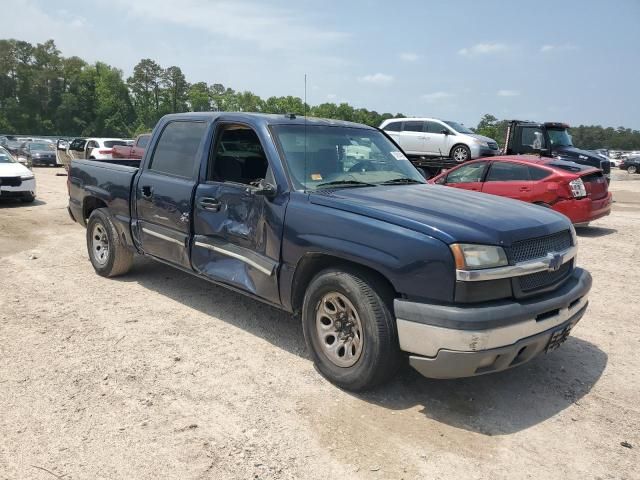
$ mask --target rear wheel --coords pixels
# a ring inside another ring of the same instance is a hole
[[[471,153],[469,148],[465,145],[455,145],[452,149],[450,153],[450,157],[457,162],[461,163],[470,159],[471,159]]]
[[[383,285],[374,278],[362,272],[331,269],[319,273],[310,283],[305,296],[302,312],[303,332],[313,360],[320,373],[331,382],[346,390],[359,391],[369,389],[388,380],[396,371],[400,363],[401,356],[398,344],[397,333],[391,305],[392,299]]]
[[[96,209],[90,215],[86,231],[87,247],[90,260],[95,270],[99,275],[107,277],[112,277],[126,273],[130,268],[133,262],[133,253],[121,242],[116,229],[106,210],[107,209]]]
[[[637,173],[637,167],[634,165],[630,165],[627,170],[629,172],[627,173],[633,174]]]

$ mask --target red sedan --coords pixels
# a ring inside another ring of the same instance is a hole
[[[467,162],[440,174],[428,181],[432,183],[508,197],[548,207],[565,215],[576,225],[587,224],[610,213],[612,198],[605,178],[599,169],[570,162],[534,156],[499,156]]]

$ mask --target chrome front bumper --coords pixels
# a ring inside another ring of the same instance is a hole
[[[544,350],[554,332],[577,323],[585,313],[588,303],[588,295],[592,282],[590,274],[582,269],[576,269],[567,283],[549,294],[522,301],[494,302],[490,304],[458,307],[415,303],[397,299],[394,303],[400,347],[404,351],[410,353],[410,364],[428,378],[454,378],[470,376],[502,370],[524,363]]]

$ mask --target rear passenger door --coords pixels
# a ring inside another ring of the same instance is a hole
[[[197,173],[208,126],[206,122],[197,120],[179,120],[166,123],[151,155],[137,181],[135,192],[136,213],[134,227],[142,248],[145,253],[185,268],[190,268],[189,252],[188,248],[191,225],[192,198],[197,181]]]
[[[274,303],[279,303],[279,293],[277,279],[284,216],[288,195],[276,193],[276,184],[269,161],[257,132],[247,125],[232,123],[220,123],[216,128],[216,139],[212,150],[205,181],[199,184],[195,194],[194,217],[194,236],[192,250],[192,263],[195,270],[217,282],[228,284]],[[260,195],[267,183],[274,187],[274,196]]]
[[[528,202],[532,202],[534,196],[529,171],[529,165],[511,162],[492,161],[484,183],[482,187],[482,192],[512,198]]]
[[[426,154],[425,145],[426,137],[424,131],[424,121],[404,121],[403,124],[402,131],[400,134],[400,145],[406,154],[422,155]]]

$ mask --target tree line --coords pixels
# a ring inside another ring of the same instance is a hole
[[[0,132],[45,135],[130,137],[153,128],[158,119],[168,113],[192,111],[240,111],[284,114],[291,113],[344,120],[377,126],[385,119],[404,116],[400,113],[381,113],[363,108],[356,108],[346,103],[324,103],[313,106],[306,105],[301,98],[294,96],[271,97],[264,99],[249,91],[236,91],[221,84],[201,82],[189,83],[179,66],[163,67],[152,59],[142,59],[134,68],[131,76],[125,79],[122,71],[103,62],[91,64],[76,56],[63,57],[52,40],[34,45],[27,42],[13,39],[0,40]],[[640,132],[620,127],[616,129],[582,125],[571,130],[575,144],[584,148],[640,149]],[[477,126],[478,132],[493,138],[503,145],[507,121],[486,114]]]

